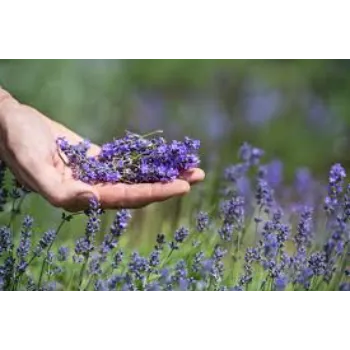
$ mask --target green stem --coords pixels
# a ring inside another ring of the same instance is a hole
[[[89,286],[90,286],[90,285],[92,281],[93,277],[91,276],[88,281],[84,289],[83,287],[84,292],[85,291],[87,291]]]
[[[60,158],[65,165],[68,166],[70,165],[69,161],[68,161],[63,157],[62,153],[63,153],[59,146],[57,144],[57,152]]]
[[[158,134],[162,134],[163,132],[163,130],[159,130],[161,129],[157,130],[156,130],[143,135],[139,135],[144,138]]]
[[[62,219],[62,220],[56,231],[55,237],[49,246],[46,251],[46,254],[42,264],[39,278],[38,285],[38,290],[40,290],[42,282],[43,274],[46,266],[46,262],[48,255],[48,254],[52,247],[59,232],[63,226],[66,221],[66,219]],[[31,262],[35,257],[34,255],[31,260]]]
[[[349,249],[350,249],[349,243],[347,243],[347,247],[344,250],[344,252],[341,257],[339,262],[340,264],[340,270],[336,276],[335,276],[332,288],[334,290],[339,290],[339,287],[342,281],[344,275],[348,260]]]
[[[89,254],[88,252],[85,256],[85,259],[82,267],[80,271],[79,277],[78,290],[82,291],[81,287],[83,280],[84,274],[89,258]]]
[[[20,284],[23,273],[24,272],[19,272],[16,278],[15,279],[15,286],[14,290],[17,290]],[[27,267],[27,269],[32,262],[37,256],[35,255],[33,255],[31,259],[29,261]]]
[[[260,221],[258,221],[256,222],[255,233],[255,237],[256,237],[258,232],[258,228]],[[258,216],[258,220],[260,220],[261,210],[262,210],[262,206],[259,207]]]
[[[12,205],[10,218],[8,223],[7,225],[9,229],[10,227],[10,230],[13,223],[14,218],[15,220],[16,212],[15,208],[16,200],[15,198],[12,202]]]
[[[164,260],[164,264],[170,257],[174,251],[176,249],[172,248],[167,257],[165,261]]]
[[[244,240],[245,229],[242,229],[244,230],[238,232],[237,238],[237,242],[236,249],[237,258],[238,260],[238,256],[241,243],[243,246]]]

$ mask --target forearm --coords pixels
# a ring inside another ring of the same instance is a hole
[[[7,91],[0,86],[0,132],[2,132],[4,128],[8,128],[7,127],[8,122],[12,119],[11,116],[12,115],[21,107],[21,104]]]
[[[12,97],[10,93],[9,93],[0,86],[0,159],[4,160],[4,149],[7,138],[7,134],[6,130],[7,130],[9,126],[9,122],[11,118],[11,111],[12,111],[18,106],[18,102]]]
[[[4,159],[3,158],[2,155],[3,151],[2,148],[3,133],[3,129],[1,126],[3,124],[2,122],[4,117],[3,104],[4,101],[9,98],[10,94],[8,92],[1,88],[1,86],[0,85],[0,160]]]
[[[0,101],[5,97],[10,95],[7,91],[0,86]]]
[[[12,95],[0,86],[0,126],[2,123],[2,121],[6,116],[11,108],[12,108],[19,103],[11,96]]]

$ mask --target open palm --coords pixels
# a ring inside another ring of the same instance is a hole
[[[186,194],[190,189],[190,185],[204,179],[204,172],[199,169],[193,169],[183,174],[182,178],[166,184],[161,183],[147,184],[101,184],[92,186],[76,180],[72,176],[71,169],[66,165],[58,151],[56,144],[57,137],[63,136],[72,143],[78,143],[82,138],[64,126],[51,120],[33,108],[20,104],[10,96],[0,101],[0,155],[17,178],[21,183],[45,197],[51,204],[73,211],[85,209],[91,196],[96,196],[104,208],[139,207],[155,202],[165,200],[175,196]],[[100,148],[94,144],[91,148],[91,154],[97,154]]]

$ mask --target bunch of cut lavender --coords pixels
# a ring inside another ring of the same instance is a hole
[[[123,138],[117,139],[102,145],[100,153],[95,156],[89,156],[90,142],[84,141],[76,145],[69,144],[67,140],[63,138],[57,139],[57,144],[60,150],[64,153],[68,160],[68,164],[73,170],[74,177],[84,182],[92,184],[101,183],[116,183],[120,182],[129,183],[143,183],[168,182],[177,178],[186,170],[196,167],[200,162],[198,154],[200,146],[200,142],[186,137],[183,142],[175,141],[168,142],[162,137],[148,138],[161,131],[142,136],[128,131]]]

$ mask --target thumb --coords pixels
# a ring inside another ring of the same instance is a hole
[[[69,211],[79,211],[88,208],[89,200],[94,197],[100,200],[98,191],[91,186],[80,181],[72,179],[62,180],[60,175],[56,168],[49,166],[36,177],[37,187],[39,193],[45,198],[54,206],[63,208]]]

